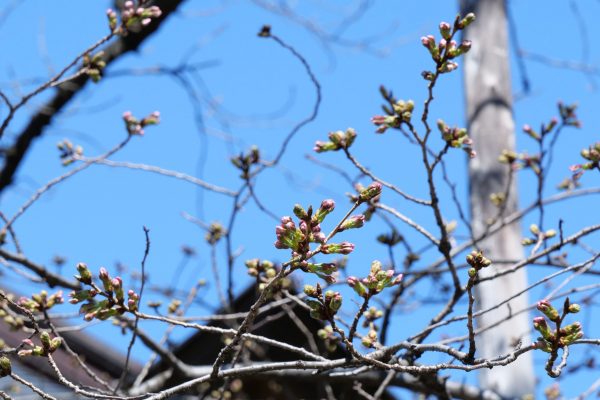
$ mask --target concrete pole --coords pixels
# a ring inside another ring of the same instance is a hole
[[[486,231],[487,222],[498,214],[498,208],[490,202],[490,193],[504,193],[509,177],[507,166],[498,162],[498,157],[504,149],[513,150],[515,146],[515,130],[512,112],[512,94],[506,9],[506,2],[502,0],[461,0],[462,15],[474,11],[477,20],[466,28],[465,38],[473,41],[472,49],[465,56],[463,69],[469,134],[473,140],[477,156],[469,162],[470,199],[474,237]],[[514,350],[516,342],[530,343],[530,338],[526,335],[532,324],[527,313],[511,316],[511,312],[520,311],[528,305],[528,295],[522,295],[506,305],[477,319],[477,327],[484,327],[505,319],[505,323],[478,336],[476,357],[494,358]],[[480,382],[483,388],[490,389],[505,397],[518,398],[535,392],[535,378],[531,353],[527,353],[509,366],[480,371]],[[477,309],[485,309],[500,302],[524,288],[528,284],[525,268],[517,272],[478,285],[475,294]],[[485,256],[492,260],[518,260],[524,257],[519,224],[515,223],[506,227],[496,234],[478,243]],[[517,179],[513,179],[506,205],[505,216],[518,208]],[[507,266],[494,265],[480,272],[480,276],[488,276]]]

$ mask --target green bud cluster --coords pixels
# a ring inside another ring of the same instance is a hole
[[[405,100],[397,100],[392,106],[394,113],[399,117],[402,122],[411,122],[412,115],[414,108],[414,100],[403,101]]]
[[[498,158],[498,160],[500,163],[512,165],[513,164],[519,159],[519,155],[516,152],[507,150],[503,150],[501,154]]]
[[[468,154],[470,158],[474,158],[476,155],[475,151],[471,148],[473,143],[470,137],[468,136],[466,128],[450,127],[442,120],[440,118],[437,122],[437,126],[439,130],[442,135],[442,139],[446,142],[448,146],[455,148],[461,148]]]
[[[309,273],[313,273],[330,284],[335,283],[337,278],[333,275],[338,269],[336,263],[309,263],[307,262],[301,266],[302,270]]]
[[[273,278],[277,272],[273,263],[268,260],[250,259],[245,262],[245,266],[247,267],[247,271],[248,275],[256,277],[262,274],[269,278]]]
[[[83,147],[78,145],[74,146],[69,140],[65,139],[58,143],[57,147],[59,151],[59,156],[62,161],[61,162],[63,166],[67,166],[74,162],[76,158],[83,155]]]
[[[335,333],[330,325],[328,325],[323,328],[317,331],[317,336],[323,341],[327,351],[331,353],[335,352],[341,340]]]
[[[134,312],[138,310],[139,304],[139,296],[134,290],[129,290],[126,297],[122,280],[119,276],[112,278],[104,267],[99,268],[98,278],[102,285],[101,289],[93,280],[92,274],[85,263],[78,263],[77,268],[79,275],[74,276],[77,280],[85,285],[89,286],[89,289],[84,289],[72,291],[69,295],[71,304],[85,303],[80,306],[79,314],[83,314],[86,321],[90,321],[94,319],[105,320],[111,317],[124,314],[126,312]],[[98,298],[104,298],[99,301]]]
[[[368,202],[376,199],[381,194],[382,190],[382,185],[378,182],[373,182],[366,188],[360,191],[358,198],[358,203]]]
[[[140,120],[134,116],[129,110],[123,113],[122,117],[129,135],[139,135],[141,136],[145,134],[144,127],[152,125],[157,125],[160,121],[160,113],[157,111],[152,112],[142,119]]]
[[[366,335],[362,337],[361,342],[362,345],[367,348],[373,348],[377,342],[378,338],[378,335],[376,330],[374,329],[370,329]]]
[[[530,232],[534,235],[533,237],[523,238],[522,241],[522,245],[526,246],[535,244],[540,240],[544,240],[552,238],[557,235],[557,231],[553,229],[550,229],[544,232],[540,231],[538,225],[532,224],[529,228]]]
[[[539,155],[529,155],[526,153],[516,153],[513,151],[504,150],[498,158],[498,162],[509,165],[514,171],[522,169],[529,168],[537,175],[541,174],[540,163],[540,159]]]
[[[496,207],[500,207],[501,206],[505,203],[506,199],[506,195],[501,192],[497,192],[499,193],[494,193],[490,194],[490,200]]]
[[[374,321],[375,321],[383,316],[383,312],[382,310],[375,307],[370,307],[363,315],[363,327],[367,327],[372,325]]]
[[[312,318],[320,320],[330,320],[336,315],[342,304],[342,295],[338,292],[327,290],[324,294],[320,284],[317,283],[316,286],[306,285],[304,288],[304,293],[309,297],[306,301],[310,308],[311,309],[310,314]]]
[[[31,339],[24,339],[22,342],[24,347],[28,347],[19,350],[17,354],[21,357],[30,356],[37,356],[46,357],[56,351],[60,347],[62,343],[62,339],[59,337],[51,338],[50,334],[46,331],[42,331],[39,335],[41,345],[35,345]]]
[[[104,52],[100,51],[92,56],[85,54],[83,58],[83,71],[89,76],[92,81],[96,83],[100,81],[102,77],[103,71],[106,66],[106,62],[104,60]]]
[[[282,216],[281,223],[275,227],[276,239],[274,246],[279,249],[292,249],[292,256],[297,260],[292,263],[292,267],[299,268],[308,273],[313,273],[331,283],[336,281],[332,274],[336,271],[337,265],[333,263],[310,263],[305,260],[310,252],[310,243],[320,243],[319,251],[323,254],[350,254],[354,249],[354,244],[349,242],[333,243],[325,243],[327,237],[321,230],[321,224],[324,220],[335,208],[334,200],[327,199],[322,202],[320,206],[313,215],[312,205],[306,209],[299,204],[294,205],[293,213],[299,220],[297,225],[290,216]],[[363,227],[365,219],[365,215],[354,215],[342,222],[335,233],[345,230]],[[371,186],[365,194],[365,199],[372,194],[373,189]]]
[[[403,278],[403,274],[396,275],[393,269],[383,271],[381,261],[374,260],[371,265],[370,272],[365,278],[360,279],[353,276],[348,277],[347,280],[348,285],[353,288],[358,295],[364,298],[368,298],[379,293],[385,288],[394,286],[400,284]]]
[[[492,261],[488,259],[484,256],[482,251],[473,251],[468,255],[466,257],[466,261],[471,267],[468,271],[469,277],[474,278],[480,270],[489,266],[492,264]]]
[[[9,375],[12,373],[12,369],[11,362],[9,358],[5,356],[1,356],[0,359],[0,377],[4,377]]]
[[[223,227],[221,223],[217,222],[212,222],[214,223],[211,223],[205,236],[205,240],[210,244],[213,245],[217,243],[226,233],[226,229]]]
[[[181,305],[181,300],[176,299],[172,299],[167,308],[168,313],[173,315],[177,313],[178,312]]]
[[[578,313],[581,308],[579,304],[571,303],[568,297],[564,302],[562,317],[557,309],[552,306],[549,301],[545,300],[539,301],[536,308],[546,316],[534,318],[533,323],[534,329],[538,331],[541,335],[536,342],[536,348],[549,353],[569,345],[583,337],[582,324],[577,322],[558,328],[567,314]],[[555,324],[555,328],[551,328],[546,318],[551,322]]]
[[[119,9],[121,22],[120,25],[117,16],[117,12],[109,8],[106,12],[109,28],[113,33],[123,36],[127,36],[130,32],[139,33],[143,28],[151,23],[153,19],[159,18],[162,14],[161,9],[157,6],[153,6],[143,7],[144,2],[140,2],[136,5],[135,1],[126,0]]]
[[[330,151],[337,151],[341,149],[349,149],[355,140],[357,135],[356,131],[352,128],[348,128],[345,132],[341,131],[335,131],[328,134],[329,141],[326,142],[320,141],[315,142],[314,151],[318,153]]]
[[[2,318],[4,323],[5,323],[9,326],[12,331],[18,331],[24,328],[25,324],[24,320],[19,316],[13,313],[10,305],[7,300],[0,300],[0,318]],[[14,296],[12,294],[8,294],[6,297],[12,301]],[[2,340],[2,348],[5,344]]]
[[[248,179],[250,175],[250,170],[253,165],[258,165],[261,161],[261,156],[259,148],[256,146],[251,146],[250,150],[246,153],[241,153],[237,156],[231,158],[231,163],[243,173],[239,176],[243,179]]]
[[[594,169],[599,167],[600,159],[600,142],[598,142],[588,147],[589,148],[581,150],[581,155],[584,159],[590,161],[580,165],[580,168],[584,170],[589,170]]]
[[[348,218],[342,223],[338,229],[338,232],[341,232],[345,230],[351,229],[355,229],[363,227],[365,222],[365,216],[363,215],[355,215]]]
[[[402,123],[410,123],[411,121],[415,105],[413,100],[399,100],[395,98],[391,92],[387,90],[384,86],[380,86],[380,92],[382,96],[387,103],[381,106],[386,115],[376,115],[371,118],[371,122],[378,127],[375,132],[382,134],[389,128],[399,128]]]
[[[54,305],[58,304],[62,304],[64,301],[63,296],[63,292],[59,291],[49,296],[47,291],[43,290],[38,294],[33,294],[31,298],[21,297],[18,302],[19,305],[27,309],[32,312],[42,312],[51,309]]]
[[[262,260],[256,259],[247,260],[245,263],[248,275],[255,277],[258,284],[259,291],[261,291],[276,277],[278,270],[273,262],[266,260]],[[290,287],[291,281],[287,278],[283,278],[278,282],[277,287],[278,289]]]
[[[559,113],[563,124],[568,126],[572,126],[577,128],[581,128],[581,122],[579,121],[575,112],[578,106],[575,104],[566,105],[559,101],[558,105]]]
[[[439,29],[441,38],[438,42],[433,35],[422,36],[421,41],[422,45],[428,50],[433,60],[436,64],[438,74],[452,72],[458,68],[458,64],[451,60],[468,52],[471,48],[472,43],[468,40],[464,40],[459,44],[453,39],[457,32],[463,29],[475,20],[475,16],[472,12],[461,19],[459,15],[455,20],[453,25],[447,22],[440,22]],[[436,74],[430,71],[425,71],[421,74],[426,80],[431,81],[435,80]]]

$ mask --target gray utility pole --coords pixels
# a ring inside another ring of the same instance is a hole
[[[465,55],[464,76],[468,130],[477,155],[469,164],[470,194],[472,226],[475,237],[485,232],[489,221],[498,215],[498,209],[490,200],[491,193],[505,193],[510,174],[507,165],[497,162],[502,150],[514,150],[515,144],[514,122],[512,112],[512,93],[509,62],[509,48],[505,0],[461,0],[461,15],[474,11],[477,20],[465,30],[465,38],[473,41],[472,49]],[[477,336],[477,357],[493,358],[514,350],[518,341],[522,339],[524,345],[531,343],[528,334],[532,323],[527,313],[512,315],[528,307],[528,297],[525,293],[500,308],[477,318],[477,327],[486,327],[501,321],[505,322]],[[481,370],[480,381],[482,387],[495,391],[504,397],[518,398],[535,392],[535,378],[530,351],[508,366]],[[516,272],[479,284],[475,292],[477,311],[497,304],[525,288],[528,283],[525,268]],[[519,260],[524,257],[519,224],[515,222],[488,238],[477,243],[477,247],[491,260]],[[516,179],[513,179],[505,205],[504,216],[517,210],[518,202]],[[493,265],[479,272],[481,277],[490,276],[507,265]]]

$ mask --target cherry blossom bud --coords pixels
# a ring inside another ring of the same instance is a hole
[[[10,375],[12,372],[11,362],[9,358],[5,356],[1,356],[3,357],[0,357],[0,377],[4,377]]]
[[[345,220],[342,224],[338,230],[340,232],[348,229],[352,229],[359,228],[363,226],[365,221],[365,216],[363,215],[354,215]]]
[[[441,22],[439,26],[440,34],[441,34],[443,38],[448,39],[451,37],[451,25],[447,22]]]
[[[533,322],[534,328],[542,334],[542,337],[547,340],[554,340],[554,336],[547,323],[546,319],[543,317],[537,317],[533,319]]]
[[[380,195],[382,190],[382,185],[378,182],[373,182],[365,189],[359,194],[359,202],[367,202]]]
[[[546,300],[542,300],[537,303],[537,309],[543,313],[552,321],[557,321],[560,319],[559,312]]]
[[[335,207],[335,203],[334,200],[330,199],[325,199],[327,200],[323,200],[320,207],[317,211],[314,216],[315,221],[318,223],[324,222],[323,221],[327,215],[333,211]]]
[[[51,339],[49,334],[45,331],[42,331],[40,334],[40,340],[44,348],[49,348]]]
[[[476,17],[474,13],[468,13],[463,19],[459,21],[457,25],[459,29],[463,29],[470,25],[474,20],[475,22]]]
[[[303,290],[306,295],[310,297],[317,297],[318,294],[317,289],[316,287],[306,284],[308,285],[305,285]]]
[[[293,211],[297,218],[301,219],[302,220],[307,218],[308,216],[306,211],[300,204],[296,204],[294,207]]]
[[[322,245],[321,250],[323,254],[344,254],[346,255],[351,253],[354,249],[354,244],[347,242],[343,242],[338,244],[332,243]]]
[[[79,273],[79,276],[74,277],[82,283],[90,285],[92,281],[92,275],[87,266],[85,263],[78,263],[76,267]]]
[[[351,276],[347,278],[347,282],[350,287],[352,287],[357,294],[362,297],[366,297],[367,295],[367,290],[365,286],[359,281],[359,279],[353,276]]]
[[[579,304],[576,304],[574,303],[569,305],[568,310],[569,313],[576,313],[580,312],[581,308]]]

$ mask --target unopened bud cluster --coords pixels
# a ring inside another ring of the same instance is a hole
[[[12,367],[11,362],[9,358],[5,356],[1,356],[0,359],[0,377],[2,377],[9,376],[12,372]]]
[[[403,278],[402,274],[395,275],[394,270],[383,270],[382,265],[380,261],[374,260],[371,265],[370,272],[366,277],[360,279],[354,276],[347,277],[347,281],[348,285],[353,288],[358,295],[364,298],[368,298],[379,293],[385,288],[394,286],[400,284]]]
[[[468,271],[469,277],[474,278],[480,270],[489,266],[492,264],[491,260],[486,258],[481,251],[473,251],[468,255],[466,256],[466,260],[470,267],[471,267]]]
[[[130,135],[144,135],[144,129],[146,126],[155,125],[160,122],[160,113],[157,111],[153,112],[144,118],[140,120],[134,117],[130,111],[124,112],[122,117],[125,123],[127,131]]]
[[[544,393],[546,400],[559,400],[564,398],[561,393],[560,386],[558,383],[553,383],[553,384],[544,389]]]
[[[571,303],[568,298],[564,302],[562,317],[557,309],[552,306],[549,301],[545,300],[539,301],[536,308],[545,315],[533,319],[533,326],[541,335],[535,344],[536,348],[549,353],[569,345],[583,337],[582,325],[579,321],[562,327],[560,325],[567,314],[579,312],[581,308],[579,304]],[[548,320],[556,326],[551,328]]]
[[[78,281],[90,287],[90,289],[77,290],[70,293],[70,303],[75,304],[87,302],[81,305],[79,312],[84,315],[85,321],[90,321],[94,319],[105,320],[111,317],[124,314],[126,312],[134,312],[138,310],[139,302],[139,295],[134,291],[130,289],[127,293],[127,300],[124,291],[122,279],[119,277],[112,278],[104,267],[99,268],[98,278],[103,286],[98,286],[93,280],[93,276],[85,263],[78,263],[77,268],[79,275],[74,276]]]
[[[582,164],[578,164],[571,167],[571,170],[575,172],[578,170],[585,170],[600,169],[600,142],[596,142],[595,144],[590,145],[587,149],[583,149],[580,154],[587,162]]]
[[[266,285],[274,279],[278,272],[278,269],[276,268],[274,263],[268,260],[250,259],[245,262],[245,267],[246,265],[248,275],[256,278],[258,283],[258,289],[262,291]],[[280,280],[278,284],[278,288],[286,288],[291,285],[291,281],[286,278]]]
[[[21,317],[14,313],[12,308],[8,301],[3,298],[0,302],[0,318],[2,318],[4,323],[8,325],[12,331],[18,331],[24,328],[25,324],[24,320]],[[6,294],[8,300],[13,301],[15,296],[11,294]]]
[[[357,198],[352,200],[360,202],[361,203],[373,201],[378,201],[382,191],[382,185],[378,182],[374,182],[364,189],[361,185],[357,187],[359,194]]]
[[[371,325],[371,328],[366,335],[362,337],[361,342],[362,345],[368,348],[373,348],[377,342],[378,340],[378,335],[374,325]]]
[[[402,123],[410,123],[410,122],[414,108],[414,102],[411,100],[406,101],[402,100],[398,100],[393,96],[392,92],[387,89],[382,85],[379,89],[382,96],[387,104],[382,105],[382,108],[386,115],[376,115],[371,118],[371,122],[378,127],[376,133],[382,134],[389,128],[400,128]]]
[[[92,81],[96,83],[100,81],[102,77],[103,71],[106,66],[106,62],[104,60],[104,53],[105,52],[101,51],[91,56],[89,54],[85,54],[83,58],[83,71],[89,76]]]
[[[339,336],[336,335],[333,329],[329,324],[323,328],[317,331],[317,336],[323,341],[327,351],[331,353],[336,350],[341,340]]]
[[[382,310],[375,307],[370,307],[363,315],[363,327],[367,327],[375,321],[383,316],[383,312]]]
[[[554,117],[546,124],[542,124],[541,128],[539,133],[530,126],[531,125],[525,124],[522,129],[524,133],[525,133],[533,139],[537,141],[541,141],[543,137],[550,133],[556,127],[558,123],[558,119]]]
[[[179,310],[182,302],[178,299],[172,299],[169,304],[167,308],[168,313],[174,315],[179,313]]]
[[[386,105],[382,106],[387,115],[377,115],[371,118],[371,122],[378,127],[375,133],[384,133],[389,128],[399,128],[402,123],[410,123],[414,109],[414,101],[410,100],[406,101],[402,100],[396,100],[391,97],[387,97],[386,95],[391,96],[391,93],[388,93],[385,88],[381,87],[380,90],[385,99],[389,102],[391,109]]]
[[[541,171],[540,164],[540,155],[530,155],[526,153],[517,153],[513,151],[507,150],[503,150],[498,159],[499,162],[510,166],[512,170],[517,171],[517,170],[529,168],[537,175],[540,175]]]
[[[575,112],[577,108],[577,104],[566,105],[561,102],[558,102],[558,107],[560,116],[563,124],[568,126],[572,126],[577,128],[581,128],[581,122],[578,118]]]
[[[306,301],[310,308],[310,316],[315,319],[322,320],[331,320],[342,306],[342,295],[338,292],[328,290],[323,293],[321,286],[317,282],[316,286],[306,285],[304,289],[305,294],[309,297]]]
[[[276,227],[276,233],[277,239],[273,245],[279,249],[291,249],[293,258],[306,258],[310,251],[310,243],[319,243],[321,253],[326,254],[350,254],[354,249],[354,245],[348,242],[336,243],[325,243],[326,238],[325,234],[321,231],[321,224],[327,215],[331,213],[335,207],[335,201],[328,199],[323,201],[317,211],[313,213],[312,206],[305,210],[301,205],[297,204],[293,208],[294,215],[300,220],[297,225],[290,216],[285,216],[281,219],[281,223]],[[321,277],[331,275],[327,272],[332,264],[310,264],[303,260],[294,263],[294,267],[299,267],[305,271],[317,273]],[[365,217],[362,215],[356,215],[346,219],[340,226],[337,232],[349,229],[359,228],[364,225]],[[367,198],[371,195],[365,191],[364,197]]]
[[[214,222],[212,223],[211,223],[205,236],[205,239],[209,244],[213,245],[217,243],[223,236],[226,232],[225,228],[218,222]]]
[[[490,194],[490,201],[497,207],[499,207],[506,203],[506,197],[505,193],[501,192],[496,192],[498,193],[494,193]]]
[[[61,345],[62,341],[60,337],[51,338],[50,334],[46,331],[42,331],[39,335],[41,345],[35,345],[31,339],[24,339],[22,342],[24,348],[18,351],[18,355],[21,357],[30,356],[39,356],[46,357],[51,354],[55,352]]]
[[[58,143],[57,147],[59,151],[59,156],[62,161],[61,162],[63,166],[67,166],[74,162],[77,157],[83,156],[83,149],[80,145],[74,146],[69,140],[65,139]]]
[[[301,220],[298,227],[290,216],[282,217],[280,225],[276,226],[276,235],[277,239],[274,244],[275,247],[279,249],[290,249],[297,254],[306,253],[307,249],[307,243],[323,243],[325,240],[325,236],[321,231],[320,224],[316,224],[309,229],[309,224],[306,223],[306,220]]]
[[[583,170],[576,170],[571,176],[564,179],[557,185],[557,189],[562,190],[568,191],[573,190],[581,186],[580,179],[583,173]]]
[[[161,16],[162,12],[158,6],[144,7],[148,0],[139,0],[137,6],[134,1],[125,1],[120,11],[121,24],[118,23],[117,12],[111,9],[107,9],[106,13],[110,30],[115,33],[124,36],[129,32],[138,32],[142,30],[142,28],[150,24],[152,20]]]
[[[245,267],[246,265],[248,275],[256,277],[263,275],[267,278],[270,279],[274,278],[277,272],[273,263],[268,260],[250,259],[245,262]]]
[[[436,64],[436,72],[441,74],[451,72],[458,68],[458,64],[452,60],[468,52],[471,48],[471,42],[468,40],[463,40],[459,45],[453,38],[456,33],[466,27],[476,19],[474,13],[469,13],[463,18],[457,17],[453,25],[447,22],[441,22],[439,26],[441,37],[439,41],[432,35],[422,36],[421,41],[422,45],[428,50],[433,60]],[[436,74],[430,71],[425,71],[421,74],[425,79],[431,81],[435,79]]]
[[[32,312],[42,312],[50,309],[55,305],[64,303],[63,295],[63,291],[59,291],[49,296],[47,291],[43,290],[38,294],[31,295],[31,298],[23,297],[20,298],[17,304],[27,309]]]
[[[535,236],[531,237],[522,239],[522,244],[525,246],[534,244],[541,240],[544,240],[555,237],[557,233],[557,231],[553,229],[550,229],[544,232],[539,229],[538,225],[532,223],[529,228],[530,232]]]
[[[470,158],[474,158],[476,154],[472,147],[473,142],[471,138],[468,136],[466,128],[450,127],[442,120],[440,118],[437,122],[437,126],[439,130],[442,135],[442,139],[446,142],[448,146],[455,148],[461,148],[467,153]]]
[[[318,153],[330,151],[337,151],[341,149],[348,149],[353,143],[357,135],[356,131],[352,128],[348,128],[345,132],[341,131],[335,131],[328,134],[329,141],[316,141],[315,145],[313,150]]]
[[[298,264],[303,271],[308,273],[312,273],[316,275],[327,282],[327,283],[332,284],[336,282],[335,274],[338,270],[338,263],[310,263],[306,261],[303,261]]]
[[[261,160],[261,156],[259,148],[256,146],[252,146],[246,154],[242,153],[235,157],[231,157],[231,163],[243,173],[239,176],[243,179],[248,179],[250,170],[253,165],[259,164]]]

